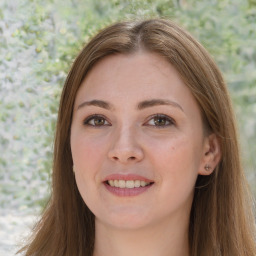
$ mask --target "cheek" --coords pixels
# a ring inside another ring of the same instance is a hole
[[[158,165],[166,169],[175,169],[178,167],[183,168],[181,167],[187,164],[187,163],[192,161],[194,153],[194,148],[187,136],[181,135],[176,136],[170,135],[170,138],[166,137],[161,139],[155,139],[148,140],[146,149],[151,157],[150,158]]]
[[[93,208],[94,203],[97,198],[97,189],[100,183],[100,174],[101,166],[104,160],[105,150],[104,146],[107,144],[100,140],[96,140],[91,138],[87,136],[81,135],[76,134],[75,136],[71,137],[71,147],[73,162],[75,166],[75,177],[78,189],[84,201],[90,209]]]
[[[73,161],[75,168],[75,176],[78,189],[84,201],[88,206],[92,206],[94,199],[95,201],[96,190],[100,183],[100,172],[102,164],[104,160],[104,153],[105,151],[104,146],[107,144],[101,140],[97,140],[93,139],[89,136],[76,132],[71,137],[71,149]]]
[[[167,190],[167,186],[176,187],[178,192],[180,187],[193,187],[196,179],[199,165],[199,158],[197,154],[198,150],[193,141],[186,136],[181,135],[162,141],[151,141],[150,153],[151,164],[155,167],[155,171],[162,183],[166,185]]]
[[[75,166],[79,167],[80,170],[85,170],[85,169],[93,171],[102,162],[102,158],[104,154],[106,145],[105,141],[102,139],[96,139],[92,138],[89,136],[82,136],[77,134],[71,137],[71,148],[73,161],[75,165]]]

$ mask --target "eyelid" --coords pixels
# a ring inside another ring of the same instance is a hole
[[[155,128],[164,128],[174,125],[176,125],[176,123],[174,119],[169,116],[165,114],[164,114],[156,113],[158,114],[151,115],[146,122],[146,123],[143,123],[147,125],[148,122],[154,118],[156,117],[165,118],[169,123],[170,121],[170,124],[164,125],[160,126],[162,125],[156,126],[158,125],[149,125],[147,126],[151,126]]]
[[[86,125],[99,128],[99,127],[104,126],[111,126],[110,122],[109,122],[105,116],[100,114],[93,114],[91,115],[90,115],[83,120],[83,125]],[[89,124],[87,123],[93,119],[95,118],[101,118],[105,120],[107,123],[108,121],[108,124],[100,125],[98,126]]]
[[[165,114],[162,114],[158,113],[150,116],[144,124],[145,125],[150,126],[156,128],[165,128],[169,126],[176,125],[176,123],[174,119],[169,116]],[[94,114],[90,115],[83,120],[83,125],[85,125],[94,127],[99,128],[103,126],[111,126],[111,124],[105,116],[101,114]],[[166,125],[151,125],[147,124],[149,121],[156,117],[160,118],[164,118],[170,123]],[[105,120],[108,124],[100,125],[99,126],[90,124],[87,122],[89,122],[95,118],[101,118]]]

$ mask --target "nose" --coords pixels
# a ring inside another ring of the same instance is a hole
[[[115,133],[115,135],[112,141],[111,148],[109,149],[108,156],[112,161],[117,162],[124,164],[134,163],[139,162],[144,158],[144,153],[142,148],[139,144],[134,131],[133,132],[131,128],[126,128],[128,129],[123,129]]]

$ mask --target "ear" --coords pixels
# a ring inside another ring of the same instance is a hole
[[[209,175],[213,172],[217,165],[220,161],[221,157],[221,152],[220,143],[218,137],[216,136],[217,135],[213,133],[206,137],[205,136],[203,147],[203,153],[200,166],[198,173],[198,174],[203,175]]]

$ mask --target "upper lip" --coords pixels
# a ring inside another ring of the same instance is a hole
[[[154,181],[145,177],[135,174],[111,174],[104,178],[103,182],[105,182],[109,180],[126,180],[124,181],[131,180],[138,180],[148,182],[154,182]]]

